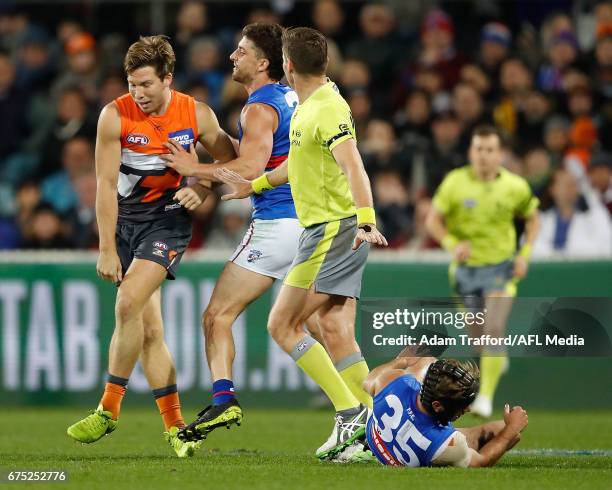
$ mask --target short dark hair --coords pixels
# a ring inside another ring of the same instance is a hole
[[[503,146],[503,140],[502,135],[499,129],[492,125],[488,124],[482,124],[475,127],[472,132],[472,139],[476,136],[483,137],[493,136],[497,136],[499,141],[500,147]]]
[[[282,40],[284,52],[294,65],[297,73],[305,75],[320,75],[325,74],[328,61],[328,48],[326,39],[324,35],[315,29],[304,27],[285,29]]]
[[[242,35],[253,42],[257,50],[261,52],[261,56],[269,61],[268,73],[270,79],[277,81],[283,79],[282,39],[283,33],[283,29],[280,25],[273,23],[258,23],[249,24],[242,29]]]
[[[168,74],[173,74],[176,58],[173,49],[168,40],[169,38],[163,35],[158,35],[154,36],[141,36],[139,40],[131,45],[126,54],[124,62],[124,70],[128,75],[137,69],[147,66],[151,66],[155,69],[157,76],[161,79],[165,78]]]

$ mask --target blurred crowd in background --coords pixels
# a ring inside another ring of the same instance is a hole
[[[169,4],[166,29],[177,56],[174,87],[212,105],[225,131],[236,136],[238,118],[247,93],[232,80],[229,58],[244,24],[257,21],[316,27],[329,38],[329,74],[351,106],[363,159],[372,184],[380,226],[394,248],[421,250],[438,246],[427,237],[423,224],[436,188],[447,172],[466,163],[471,130],[481,122],[493,122],[504,134],[504,167],[525,177],[541,200],[544,225],[539,254],[612,255],[612,1],[480,2],[360,2],[276,0],[268,3],[248,2],[227,3],[188,1]],[[141,34],[154,34],[138,14],[141,3],[126,7],[112,3],[95,12],[88,6],[71,3],[58,14],[58,5],[0,4],[0,249],[96,249],[94,149],[97,117],[102,107],[128,90],[121,63],[128,46]],[[192,248],[233,248],[239,242],[251,216],[248,201],[222,203],[212,195],[196,213]]]

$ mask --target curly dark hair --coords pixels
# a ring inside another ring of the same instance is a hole
[[[273,23],[253,23],[244,27],[242,31],[242,35],[254,43],[255,47],[260,53],[260,58],[264,58],[269,61],[268,74],[270,78],[275,81],[281,80],[284,75],[283,69],[282,48],[282,41],[283,29],[280,25]]]

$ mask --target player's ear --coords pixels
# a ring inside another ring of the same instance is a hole
[[[173,75],[172,73],[167,73],[163,79],[163,82],[166,87],[169,87],[172,83],[173,79]]]
[[[433,410],[437,413],[444,411],[444,409],[442,405],[439,401],[435,400],[431,403]]]
[[[262,58],[260,61],[260,65],[259,67],[261,72],[268,70],[270,63],[268,59]]]

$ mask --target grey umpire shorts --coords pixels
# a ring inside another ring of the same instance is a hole
[[[336,221],[314,225],[304,229],[300,238],[297,254],[283,284],[304,289],[310,289],[313,285],[316,292],[356,298],[360,297],[362,275],[366,263],[369,250],[369,243],[364,243],[356,250],[351,250],[357,231],[357,220],[354,216]]]
[[[457,294],[465,298],[470,297],[482,298],[493,292],[505,292],[507,296],[511,297],[516,295],[516,282],[513,278],[513,261],[508,260],[497,264],[481,266],[473,266],[459,265],[451,267],[450,274],[451,284]]]

